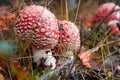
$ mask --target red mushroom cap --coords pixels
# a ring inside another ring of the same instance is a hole
[[[114,3],[105,3],[98,8],[95,13],[95,21],[97,21],[97,22],[99,21],[105,17],[109,14],[109,12],[111,12],[112,10],[114,8],[115,11],[116,9],[120,9],[120,7],[118,5],[115,5]],[[114,19],[114,20],[120,20],[120,12],[119,11],[114,12],[111,15],[109,15],[109,17],[105,20],[108,21]],[[115,8],[114,7],[115,7]]]
[[[75,24],[74,23],[63,20],[64,21],[59,21],[60,35],[60,37],[58,45],[59,48],[57,49],[62,49],[63,52],[66,52],[68,49],[68,51],[73,50],[77,51],[79,49],[80,45],[80,37],[79,30]]]
[[[109,25],[107,26],[111,28],[110,32],[115,35],[120,35],[120,29],[119,31],[120,22],[116,20],[113,20],[109,21],[107,25]]]
[[[58,42],[59,36],[59,32],[57,20],[54,14],[52,13],[44,7],[36,5],[31,5],[26,7],[22,10],[21,11],[17,18],[15,27],[14,28],[16,35],[22,39],[22,40],[26,40],[26,39],[31,41],[32,44],[36,46],[35,47],[39,48],[40,49],[50,49],[54,48],[54,47]]]

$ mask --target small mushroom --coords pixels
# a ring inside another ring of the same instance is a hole
[[[120,21],[120,7],[114,3],[110,2],[109,3],[105,3],[100,6],[96,9],[94,13],[88,13],[85,18],[85,21],[86,27],[91,28],[93,28],[96,23],[100,23],[98,22],[100,21],[105,18],[106,18],[105,21],[105,22],[109,22],[111,20],[116,20]],[[107,19],[106,17],[107,15]]]
[[[59,36],[59,32],[57,20],[54,14],[49,11],[49,10],[44,7],[37,5],[31,5],[26,7],[20,12],[20,13],[17,18],[15,28],[14,26],[14,30],[16,34],[21,40],[26,41],[26,40],[30,41],[31,45],[32,47],[33,45],[33,55],[37,55],[45,53],[40,50],[46,51],[54,48],[58,42]],[[35,58],[34,59],[35,61]]]
[[[115,3],[110,2],[112,3],[105,3],[98,8],[97,9],[95,12],[95,21],[97,22],[104,18],[114,9],[115,10],[120,9],[120,7],[119,6],[114,4]],[[119,16],[120,12],[120,11],[115,11],[111,13],[106,20],[107,23],[109,20],[120,20],[120,14]]]
[[[59,41],[56,47],[55,48],[55,53],[62,53],[71,54],[71,50],[73,54],[74,53],[75,53],[79,50],[80,46],[80,35],[78,27],[73,23],[72,22],[63,20],[64,21],[58,21],[59,25],[60,34],[59,37]]]
[[[64,21],[59,21],[59,26],[63,28],[64,29],[60,30],[60,34],[59,43],[58,45],[62,46],[65,50],[66,51],[77,51],[79,49],[80,45],[80,35],[78,27],[73,23],[68,21],[62,20]]]

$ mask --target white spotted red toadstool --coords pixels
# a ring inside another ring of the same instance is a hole
[[[59,21],[59,25],[62,29],[60,31],[60,38],[59,43],[62,44],[65,49],[69,50],[73,50],[77,51],[79,49],[80,45],[80,35],[78,27],[73,23],[68,21],[62,20],[64,21]]]
[[[54,48],[58,42],[59,36],[59,32],[57,20],[54,14],[49,11],[49,10],[44,7],[37,5],[31,5],[26,7],[20,12],[20,13],[17,18],[15,28],[14,26],[14,30],[16,34],[20,39],[25,40],[29,40],[32,45],[34,46],[33,55],[38,55],[42,52],[38,52],[41,50],[49,50]]]
[[[105,3],[99,7],[96,11],[95,14],[95,19],[94,17],[95,21],[96,22],[97,22],[101,20],[107,16],[107,14],[108,16],[105,21],[107,22],[107,25],[110,29],[111,27],[110,33],[114,34],[115,35],[119,35],[120,33],[119,29],[119,25],[118,25],[120,21],[120,9],[119,11],[120,7],[114,3]],[[110,13],[110,11],[111,13],[109,16],[108,14]],[[114,11],[112,12],[111,12],[112,10]]]
[[[80,35],[78,27],[73,23],[72,22],[63,20],[64,21],[58,21],[59,25],[59,29],[60,33],[59,37],[59,41],[56,47],[58,48],[56,50],[58,50],[58,52],[56,51],[58,53],[59,52],[60,53],[67,53],[68,52],[69,54],[69,51],[75,52],[74,53],[78,51],[80,47]]]
[[[117,25],[120,21],[120,7],[114,3],[110,2],[109,3],[105,3],[99,7],[97,9],[90,19],[87,20],[87,23],[86,23],[89,28],[95,27],[93,25],[97,23],[98,24],[99,24],[99,20],[100,21],[105,18],[106,18],[105,21],[107,24],[108,28],[111,28],[110,33],[115,34],[113,35],[118,35],[119,33],[119,26]]]
[[[95,12],[95,18],[94,18],[96,22],[97,22],[104,18],[113,10],[115,10],[120,9],[120,7],[114,3],[104,3],[104,4],[97,8],[97,10]],[[120,20],[120,11],[118,10],[119,11],[114,11],[106,18],[106,22],[110,21],[111,20]]]

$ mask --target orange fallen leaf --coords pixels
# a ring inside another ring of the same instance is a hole
[[[19,62],[14,62],[13,64],[15,68],[17,77],[17,80],[26,80],[26,79],[32,80],[32,78],[29,74],[26,69],[22,68],[18,63]],[[29,79],[29,78],[30,78],[31,79]]]
[[[91,52],[89,51],[85,51],[81,53],[77,56],[82,60],[83,66],[84,64],[87,68],[91,68],[90,61]]]

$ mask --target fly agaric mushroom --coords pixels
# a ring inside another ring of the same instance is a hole
[[[120,7],[119,6],[113,3],[105,3],[99,7],[96,11],[94,15],[94,21],[97,22],[98,22],[107,16],[108,16],[105,21],[107,22],[109,28],[111,28],[110,33],[115,34],[113,35],[118,35],[120,31],[119,30],[119,26],[118,26],[120,19],[120,9],[119,11]],[[111,12],[111,13],[109,16],[108,14]],[[113,11],[113,12],[110,11],[114,10]]]
[[[26,7],[20,12],[20,13],[17,18],[15,28],[14,26],[14,30],[16,34],[20,39],[26,41],[24,40],[29,40],[32,45],[34,46],[33,51],[33,55],[38,55],[43,53],[40,52],[41,50],[46,51],[54,48],[58,42],[59,36],[59,32],[57,20],[54,14],[52,13],[44,7],[36,5],[31,5]]]
[[[114,12],[110,14],[106,20],[108,27],[111,28],[110,33],[114,34],[115,35],[119,35],[120,33],[119,28],[120,24],[119,26],[120,16],[120,10],[116,11],[112,11]],[[99,21],[104,18],[114,9],[115,10],[120,9],[120,7],[119,6],[114,4],[115,3],[106,3],[104,4],[97,9],[95,13],[95,21]]]
[[[111,15],[110,14],[106,20],[108,28],[111,28],[110,33],[114,34],[115,35],[119,35],[120,33],[119,29],[120,23],[119,24],[120,18],[120,11],[115,11],[117,12],[113,12]],[[100,7],[97,9],[95,17],[95,21],[98,21],[102,19],[106,16],[107,16],[110,11],[115,7],[114,11],[115,10],[120,9],[120,7],[116,5],[116,7],[114,3],[107,3],[105,4],[104,4]],[[109,6],[109,7],[108,8],[108,6]],[[106,12],[105,13],[105,11],[106,11]]]
[[[107,16],[109,16],[104,20],[107,22],[108,28],[111,28],[110,33],[115,34],[113,35],[117,35],[120,34],[119,31],[120,33],[119,28],[119,24],[118,26],[120,19],[120,7],[117,5],[113,3],[105,3],[98,8],[97,9],[95,12],[94,17],[94,19],[92,16],[90,21],[89,19],[87,20],[89,24],[86,25],[90,28],[94,27],[93,26],[93,24],[94,24],[100,21]],[[111,14],[108,13],[112,12],[111,13]],[[91,24],[92,24],[92,25],[88,25]]]
[[[105,3],[99,7],[95,10],[94,14],[87,15],[86,20],[86,25],[88,28],[92,28],[93,27],[95,23],[97,23],[107,16],[107,19],[106,17],[105,22],[107,22],[111,20],[116,20],[120,21],[120,9],[119,11],[120,7],[114,3],[110,2],[109,3]],[[116,10],[116,11],[115,12],[115,10]]]
[[[80,37],[79,30],[75,24],[71,22],[63,20],[64,21],[58,21],[59,25],[59,29],[60,33],[59,37],[59,41],[57,45],[58,52],[60,53],[61,52],[65,53],[68,52],[69,54],[69,51],[74,51],[75,53],[78,49],[79,51],[80,45]]]
[[[97,22],[104,18],[114,9],[115,10],[120,9],[120,7],[119,6],[114,4],[115,3],[105,3],[98,8],[97,9],[95,12],[95,18],[94,18],[96,22]],[[111,13],[108,17],[107,19],[106,17],[106,22],[108,22],[110,20],[120,20],[120,11],[115,11]]]

